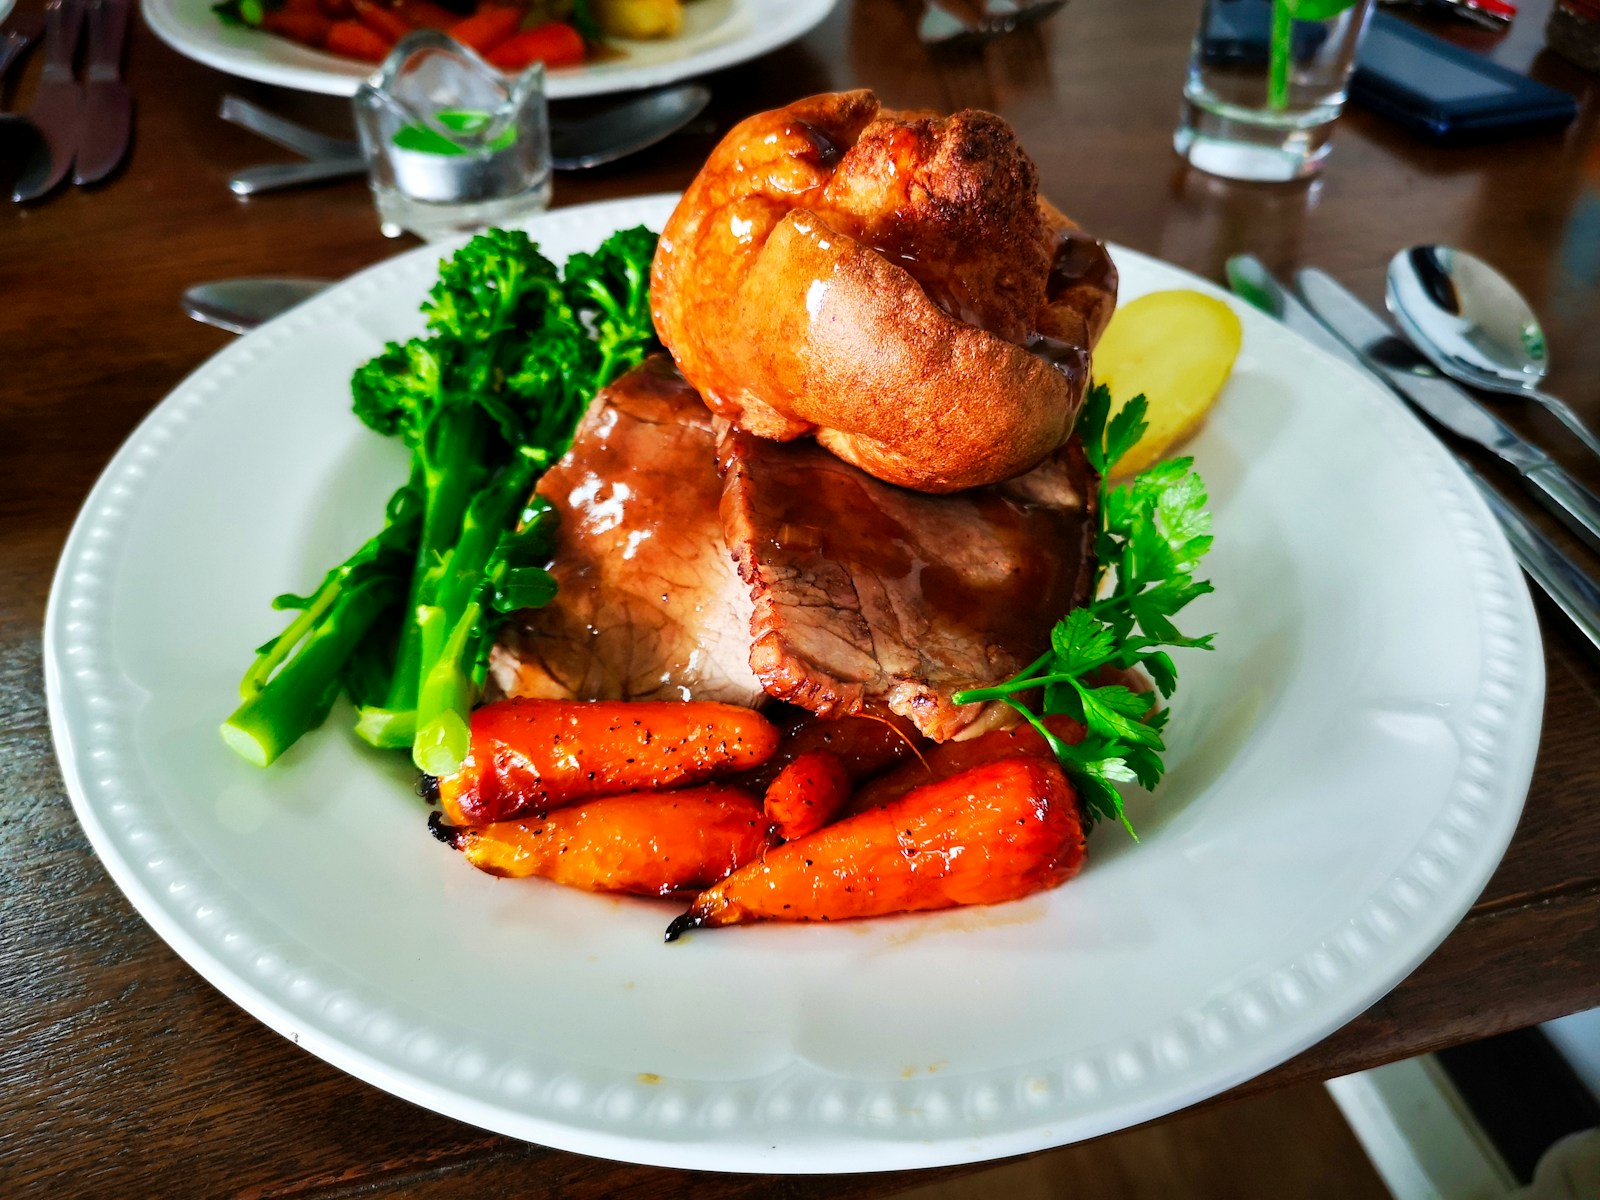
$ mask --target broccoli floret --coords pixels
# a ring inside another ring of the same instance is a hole
[[[594,386],[605,387],[619,375],[637,365],[657,344],[649,299],[650,269],[658,239],[656,234],[641,226],[613,233],[593,254],[574,254],[567,262],[562,280],[569,304],[588,326],[602,356]]]

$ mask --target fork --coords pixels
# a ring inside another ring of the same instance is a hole
[[[943,48],[977,45],[1042,21],[1065,7],[1068,0],[979,0],[974,8],[958,0],[924,0],[924,8],[917,27],[918,40],[925,46]]]

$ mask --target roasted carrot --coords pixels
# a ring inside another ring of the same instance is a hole
[[[481,3],[474,13],[450,26],[446,32],[456,41],[475,50],[481,55],[487,55],[516,32],[523,18],[523,11],[518,8]]]
[[[461,14],[429,0],[394,0],[393,8],[414,29],[427,28],[445,30],[462,20]]]
[[[386,40],[367,26],[356,20],[334,21],[329,28],[323,47],[332,53],[373,62],[381,62],[392,48],[393,43]]]
[[[353,9],[358,20],[380,36],[393,43],[414,31],[414,27],[395,9],[376,0],[352,0]]]
[[[1078,870],[1084,858],[1084,835],[1074,792],[1054,759],[1019,757],[985,764],[914,790],[882,808],[861,813],[772,850],[699,895],[688,911],[668,925],[668,942],[689,929],[762,920],[810,921],[843,919],[1011,900],[1060,883]]]
[[[286,8],[279,10],[265,10],[259,27],[267,31],[311,47],[320,49],[324,46],[333,22],[319,11],[291,10]]]
[[[751,709],[713,702],[660,702],[509,700],[483,706],[472,714],[470,751],[459,772],[439,780],[439,795],[447,818],[454,824],[484,824],[601,795],[703,782],[719,772],[733,772],[756,765],[774,752],[778,742],[777,728]]]
[[[950,777],[982,764],[1020,756],[1053,758],[1053,752],[1046,741],[1025,721],[1015,726],[990,732],[968,740],[942,743],[857,787],[849,805],[849,812],[859,812],[882,806],[925,784]],[[1052,715],[1043,719],[1050,731],[1070,745],[1082,740],[1085,730],[1081,724],[1065,716]]]
[[[771,758],[732,782],[763,793],[782,770],[798,756],[816,750],[826,750],[838,757],[852,781],[866,779],[936,744],[923,737],[909,720],[895,715],[822,718],[798,706],[782,705],[766,711],[783,736],[779,748]]]
[[[763,802],[764,811],[781,838],[792,841],[813,832],[828,823],[841,811],[851,794],[851,780],[838,756],[827,750],[812,750],[798,756],[783,769],[766,791]]]
[[[514,34],[503,41],[486,56],[490,64],[504,71],[521,71],[538,61],[550,67],[574,65],[585,61],[585,47],[582,37],[572,26],[559,22],[548,22],[534,28]]]
[[[502,877],[538,876],[589,890],[660,896],[706,887],[759,856],[766,846],[769,826],[753,796],[739,789],[713,785],[677,791],[636,792],[593,799],[538,816],[474,827],[453,828],[436,819],[431,823],[436,835],[459,849],[477,868]]]

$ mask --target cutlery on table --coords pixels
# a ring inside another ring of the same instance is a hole
[[[1522,568],[1561,609],[1596,650],[1600,652],[1600,589],[1574,562],[1457,456],[1452,456],[1483,497],[1498,522]],[[1227,262],[1228,281],[1236,294],[1320,347],[1378,380],[1393,394],[1400,395],[1385,376],[1376,373],[1354,348],[1333,331],[1297,297],[1282,286],[1254,256],[1237,256]]]
[[[83,117],[83,92],[74,75],[73,64],[84,18],[84,0],[52,0],[46,11],[46,31],[43,45],[46,60],[32,103],[26,115],[43,139],[43,152],[32,156],[11,194],[14,201],[28,201],[44,195],[65,177],[77,151]]]
[[[980,44],[1044,20],[1065,7],[1067,0],[931,0],[924,0],[924,7],[917,26],[918,40],[928,48],[946,48]]]
[[[74,182],[79,185],[98,183],[114,171],[127,152],[132,130],[133,101],[129,88],[120,78],[120,64],[126,35],[130,0],[93,0],[88,11],[89,47],[83,106],[83,126],[76,154]]]
[[[37,37],[44,27],[42,14],[13,12],[5,22],[3,32],[0,32],[0,81],[10,67]]]
[[[333,281],[318,279],[277,277],[225,279],[186,289],[181,300],[182,310],[193,319],[235,333],[244,333],[326,289]]]
[[[1600,457],[1600,440],[1567,404],[1539,388],[1549,369],[1545,334],[1531,305],[1505,276],[1484,260],[1447,246],[1423,245],[1402,250],[1389,264],[1386,279],[1386,304],[1407,337],[1444,373],[1474,388],[1520,396],[1538,402],[1567,427],[1593,453]]]
[[[678,131],[699,115],[710,101],[710,90],[703,85],[692,83],[657,89],[582,118],[550,118],[551,168],[560,171],[575,171],[603,165],[645,149]],[[230,177],[229,188],[239,196],[362,174],[367,170],[358,142],[324,136],[234,96],[226,97],[219,115],[307,158],[306,162],[266,164],[244,168]]]
[[[1316,315],[1355,350],[1366,366],[1389,382],[1392,388],[1429,416],[1459,436],[1479,444],[1510,464],[1535,490],[1539,499],[1591,546],[1600,551],[1600,500],[1575,480],[1544,451],[1521,437],[1461,388],[1442,376],[1383,318],[1370,309],[1324,272],[1308,268],[1297,273],[1296,282],[1303,298]]]

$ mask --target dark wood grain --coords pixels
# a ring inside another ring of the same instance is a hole
[[[10,1195],[329,1197],[352,1195],[797,1198],[886,1196],[952,1172],[873,1177],[737,1177],[629,1167],[525,1145],[431,1114],[342,1075],[256,1023],[197,977],[139,919],[94,859],[72,814],[50,749],[38,637],[53,565],[77,508],[114,448],[165,394],[227,339],[180,316],[177,295],[193,281],[244,274],[346,274],[402,247],[381,238],[365,187],[358,181],[240,202],[223,185],[237,167],[287,156],[215,119],[219,96],[231,89],[336,132],[349,129],[341,104],[231,80],[177,57],[141,27],[134,28],[127,73],[139,100],[138,141],[126,170],[103,186],[0,212],[0,768],[0,988],[8,1013],[0,1050],[0,1192]],[[800,43],[712,78],[716,99],[703,123],[631,161],[556,183],[558,205],[682,187],[720,133],[742,115],[816,90],[867,84],[898,106],[992,107],[1014,122],[1057,202],[1100,234],[1215,278],[1228,254],[1251,250],[1277,268],[1321,264],[1376,302],[1387,257],[1409,241],[1450,241],[1502,263],[1547,319],[1555,389],[1592,420],[1600,419],[1600,177],[1594,80],[1540,49],[1544,2],[1532,0],[1495,56],[1582,97],[1584,115],[1571,130],[1481,147],[1444,149],[1421,143],[1366,112],[1347,113],[1326,175],[1311,186],[1234,185],[1183,169],[1169,147],[1195,7],[1191,0],[1078,0],[1049,24],[967,55],[929,57],[914,43],[912,0],[855,0]],[[1509,853],[1473,911],[1434,955],[1392,993],[1324,1043],[1239,1089],[1237,1096],[1342,1073],[1600,1004],[1600,757],[1600,669],[1545,602],[1538,601],[1548,682],[1543,739],[1526,811]],[[1504,405],[1502,411],[1593,485],[1600,473],[1553,420]]]

